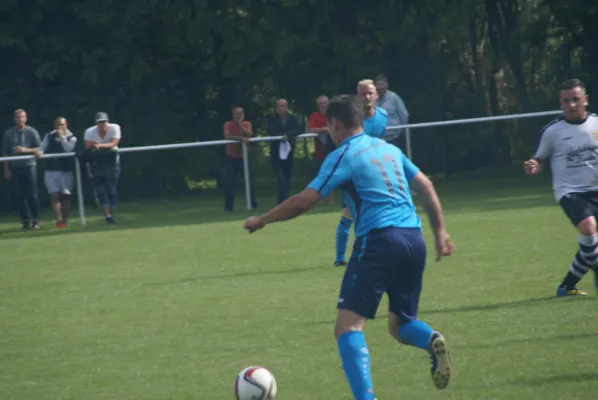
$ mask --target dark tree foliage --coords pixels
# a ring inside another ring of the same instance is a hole
[[[389,0],[381,2],[352,2],[336,0],[8,0],[0,1],[0,120],[4,129],[10,127],[14,108],[27,108],[31,124],[41,132],[49,131],[55,115],[67,116],[72,130],[82,139],[83,130],[92,124],[95,111],[107,111],[123,128],[122,147],[220,139],[224,122],[230,118],[230,104],[242,104],[255,128],[263,132],[265,119],[278,96],[287,98],[294,112],[306,117],[314,108],[317,95],[354,92],[356,81],[383,73],[389,77],[391,90],[398,92],[407,104],[413,122],[418,122],[557,109],[557,83],[573,75],[586,81],[591,96],[598,99],[598,3],[581,0]],[[481,167],[507,165],[529,155],[547,118],[413,131],[414,158],[426,171],[469,170]],[[159,194],[184,192],[187,188],[186,178],[198,181],[219,175],[223,149],[178,151],[124,155],[124,193]],[[258,153],[257,164],[264,164],[265,157]]]

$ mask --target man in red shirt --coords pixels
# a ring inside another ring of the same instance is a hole
[[[308,129],[310,133],[318,133],[318,137],[315,138],[315,146],[314,159],[316,167],[319,170],[328,153],[334,149],[334,145],[328,134],[327,122],[324,113],[329,102],[328,96],[322,95],[317,98],[318,111],[313,112],[310,116],[308,122]],[[328,199],[330,204],[334,204],[334,193],[331,193]]]
[[[236,181],[239,171],[243,169],[242,144],[226,144],[226,154],[227,176],[225,202],[225,211],[229,212],[233,210]],[[237,140],[241,142],[249,142],[249,138],[253,135],[252,130],[252,126],[250,122],[244,120],[244,109],[239,106],[233,106],[232,111],[232,121],[229,121],[224,124],[224,138],[228,140]],[[249,179],[251,194],[251,198],[252,208],[256,208],[257,204],[253,182],[251,175],[251,171],[249,171]]]

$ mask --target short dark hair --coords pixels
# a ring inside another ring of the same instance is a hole
[[[584,84],[581,80],[577,79],[568,79],[560,84],[559,89],[559,91],[568,90],[570,90],[578,87],[584,90],[586,89],[585,85]]]
[[[330,101],[325,113],[325,115],[327,120],[334,118],[340,122],[348,129],[356,129],[362,125],[363,117],[363,106],[356,96],[346,94],[342,95],[336,96]]]
[[[378,75],[377,75],[374,81],[376,82],[379,81],[383,81],[387,83],[388,83],[388,79],[385,75],[381,74],[380,74]]]

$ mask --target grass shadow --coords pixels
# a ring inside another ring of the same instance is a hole
[[[223,195],[218,191],[168,199],[154,199],[121,203],[115,214],[118,224],[113,226],[106,224],[102,216],[102,211],[86,206],[87,224],[82,227],[76,215],[72,216],[70,229],[59,230],[54,227],[53,218],[49,210],[45,210],[42,216],[42,227],[40,231],[23,233],[18,231],[20,227],[17,214],[0,217],[0,240],[8,240],[105,231],[139,229],[170,226],[182,226],[226,222],[239,222],[239,230],[243,220],[249,216],[263,213],[275,205],[275,193],[270,188],[266,191],[258,191],[259,208],[251,211],[246,210],[242,190],[236,198],[236,209],[229,213],[223,210],[224,202]],[[478,212],[542,207],[554,205],[549,186],[543,180],[517,176],[504,178],[440,180],[437,186],[447,214],[454,212]],[[323,201],[307,214],[332,213],[340,214],[341,208],[340,199],[338,195],[333,206]]]
[[[549,375],[539,378],[523,378],[512,382],[516,385],[529,386],[544,386],[548,384],[578,383],[589,381],[598,381],[598,372],[586,372],[584,373],[574,373],[554,375]]]
[[[533,298],[514,301],[480,305],[464,306],[460,307],[426,310],[420,312],[421,315],[428,315],[448,313],[479,312],[477,311],[490,311],[500,309],[517,308],[523,306],[528,306],[558,299],[565,300],[556,296],[544,296],[546,297]],[[579,297],[578,300],[583,299],[581,298],[590,299],[587,297]]]
[[[212,223],[231,222],[238,222],[238,229],[241,230],[244,219],[252,215],[259,215],[276,205],[273,203],[260,203],[259,208],[250,211],[241,206],[232,212],[223,211],[223,202],[218,198],[209,197],[197,199],[181,198],[173,200],[155,200],[121,204],[115,214],[118,224],[110,225],[105,222],[101,210],[86,209],[87,224],[82,226],[77,215],[72,216],[68,229],[55,229],[50,212],[44,212],[42,216],[42,229],[35,231],[19,232],[20,226],[17,215],[0,217],[0,240],[35,238],[59,235],[63,235],[120,230],[143,229],[161,227],[188,226]],[[323,203],[310,210],[308,214],[336,213],[340,215],[341,209],[340,203],[331,205]]]
[[[536,304],[558,299],[563,302],[567,300],[556,296],[546,296],[544,297],[525,299],[517,301],[505,302],[491,304],[467,306],[450,308],[426,310],[421,310],[418,315],[428,315],[450,313],[476,312],[483,311],[490,311],[499,309],[514,308],[525,306],[530,306]],[[324,321],[306,322],[305,325],[317,325],[334,323],[334,320],[328,320]],[[595,301],[595,298],[584,296],[585,297],[579,296],[574,299],[575,301],[590,300]],[[388,314],[380,314],[375,318],[385,318]]]
[[[563,341],[575,340],[592,339],[598,337],[598,333],[573,333],[573,334],[550,336],[552,337],[533,337],[516,339],[512,339],[501,341],[494,341],[490,343],[480,344],[469,344],[458,346],[466,349],[485,349],[489,348],[493,349],[498,348],[521,344],[544,343]]]
[[[152,282],[144,283],[140,286],[158,286],[176,284],[182,284],[199,282],[211,280],[218,280],[222,279],[227,280],[251,276],[278,275],[300,273],[324,268],[321,265],[316,267],[310,267],[289,269],[285,270],[263,271],[254,271],[242,272],[230,274],[226,274],[186,278],[178,280],[162,282]]]

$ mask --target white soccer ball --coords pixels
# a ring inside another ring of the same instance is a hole
[[[277,393],[277,386],[276,381],[272,373],[265,368],[257,366],[251,366],[242,370],[237,376],[234,385],[235,398],[238,400],[274,400]]]

